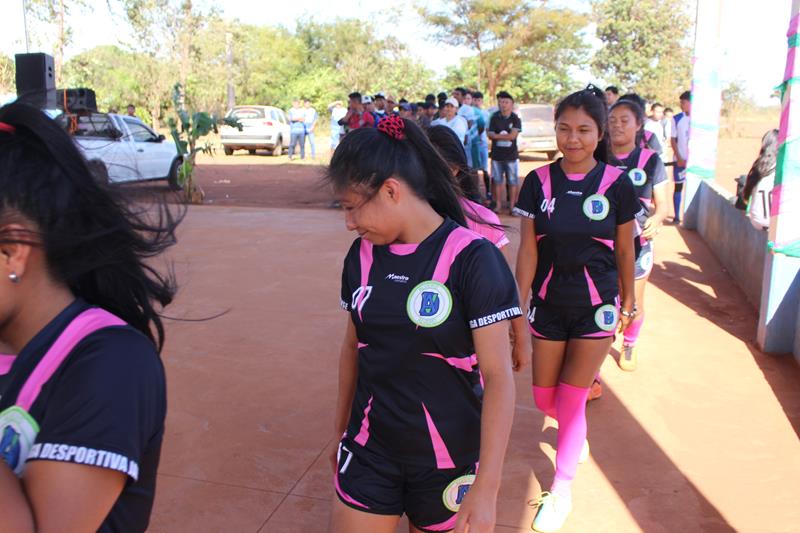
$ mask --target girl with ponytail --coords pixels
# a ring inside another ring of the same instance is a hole
[[[330,454],[336,491],[330,528],[333,533],[393,533],[402,514],[408,514],[411,532],[427,531],[489,532],[494,530],[497,492],[513,415],[514,387],[506,321],[521,315],[515,281],[502,255],[492,243],[469,231],[450,169],[416,123],[393,116],[374,127],[348,133],[334,154],[327,175],[344,209],[346,227],[359,235],[345,258],[342,279],[341,306],[348,314],[339,367],[339,392],[334,425],[335,444]]]
[[[153,502],[166,408],[165,375],[158,351],[164,344],[164,328],[156,310],[170,304],[175,290],[171,277],[158,272],[147,262],[174,243],[177,220],[163,207],[156,213],[138,213],[109,188],[96,182],[70,137],[52,120],[36,108],[16,103],[0,108],[0,343],[11,348],[13,355],[0,355],[0,517],[9,531],[64,531],[145,532]]]

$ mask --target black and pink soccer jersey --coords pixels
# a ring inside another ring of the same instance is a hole
[[[642,210],[636,216],[638,235],[647,220],[653,213],[653,191],[654,187],[668,180],[663,162],[656,152],[648,149],[636,147],[630,154],[621,158],[613,156],[611,163],[617,168],[623,171],[630,179],[633,185],[636,196],[639,200]]]
[[[565,176],[558,161],[537,169],[526,176],[514,212],[534,220],[538,250],[537,268],[532,286],[532,306],[547,304],[560,306],[587,307],[613,302],[618,295],[618,274],[614,249],[617,226],[632,221],[641,208],[635,195],[632,183],[620,170],[600,162],[586,175]]]
[[[445,469],[472,464],[477,460],[480,446],[480,422],[483,388],[471,330],[521,315],[515,281],[503,256],[492,243],[447,218],[440,227],[418,245],[375,246],[365,239],[356,239],[345,259],[342,280],[342,307],[351,314],[357,332],[359,352],[358,381],[346,436],[356,444],[383,456],[405,464]]]

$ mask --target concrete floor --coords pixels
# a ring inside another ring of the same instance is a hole
[[[345,232],[341,214],[335,211],[204,207],[191,209],[183,226],[181,242],[171,255],[182,287],[178,300],[165,314],[193,320],[228,311],[224,316],[204,322],[168,322],[168,340],[164,355],[169,381],[169,416],[151,532],[226,532],[305,533],[325,531],[333,490],[325,453],[332,440],[332,415],[336,392],[336,365],[345,316],[338,306],[341,261],[353,236]],[[574,511],[563,532],[800,532],[800,371],[790,356],[768,357],[753,347],[757,314],[696,234],[666,226],[657,240],[656,266],[647,295],[647,319],[639,345],[640,367],[635,373],[623,373],[610,356],[602,367],[606,394],[589,406],[589,437],[593,457],[579,469],[574,486]],[[517,411],[498,504],[497,532],[527,532],[534,511],[525,504],[552,481],[556,432],[533,406],[528,375],[517,375]],[[516,246],[516,229],[510,236]]]

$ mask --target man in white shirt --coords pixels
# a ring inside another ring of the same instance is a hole
[[[338,146],[342,135],[344,134],[344,128],[339,125],[339,121],[346,115],[347,111],[343,104],[339,99],[328,106],[328,111],[331,115],[330,122],[330,150],[332,154]]]
[[[457,115],[459,104],[455,97],[451,97],[446,100],[444,105],[440,111],[441,117],[431,122],[431,126],[443,125],[453,130],[461,141],[466,146],[468,130],[469,128],[466,120],[462,117]]]
[[[655,135],[662,147],[667,147],[672,140],[667,138],[663,122],[664,114],[664,106],[659,103],[653,103],[650,109],[651,113],[644,123],[644,129]],[[661,152],[661,158],[664,163],[668,162],[666,150]]]
[[[673,199],[675,214],[674,223],[680,223],[680,210],[683,186],[686,178],[686,166],[689,154],[688,148],[689,142],[691,102],[691,95],[690,91],[686,91],[680,95],[680,105],[682,112],[676,115],[673,120],[673,126],[671,134],[671,142],[674,155],[675,165],[673,168],[673,174],[675,185],[675,190]]]

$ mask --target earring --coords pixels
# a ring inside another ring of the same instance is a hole
[[[8,276],[10,281],[15,284],[19,283],[20,279],[18,275],[15,273],[13,272]]]

